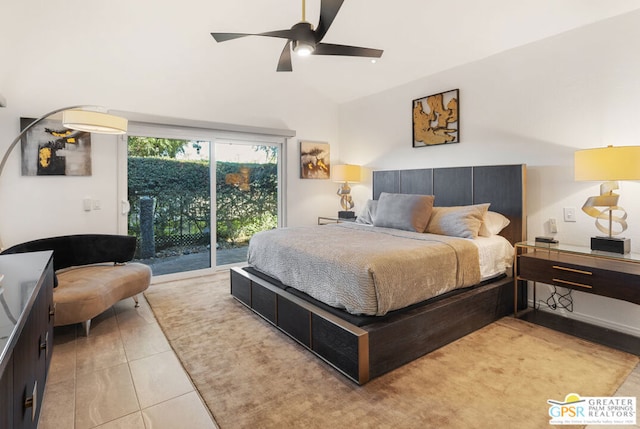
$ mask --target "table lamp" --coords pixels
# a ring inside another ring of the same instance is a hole
[[[640,146],[608,146],[604,148],[589,149],[576,151],[574,160],[575,174],[575,180],[582,181],[603,181],[600,187],[600,195],[588,198],[582,208],[585,213],[595,218],[595,223],[598,230],[607,236],[591,237],[591,249],[624,254],[630,252],[630,239],[613,237],[627,230],[627,213],[622,207],[618,206],[619,195],[612,191],[619,189],[618,180],[640,180]],[[619,229],[614,230],[613,223],[619,224]],[[605,221],[606,225],[600,224],[601,220]]]
[[[355,213],[351,210],[354,206],[353,200],[350,194],[351,189],[348,182],[355,183],[360,182],[361,174],[361,167],[357,165],[337,165],[333,167],[333,182],[343,182],[336,194],[340,196],[340,205],[342,210],[338,212],[338,217],[342,219],[351,219],[355,218]]]

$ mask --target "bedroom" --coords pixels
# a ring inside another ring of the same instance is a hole
[[[148,4],[120,6],[126,13],[113,9],[83,10],[57,4],[21,3],[2,7],[6,23],[0,30],[4,42],[0,92],[9,105],[0,110],[0,132],[5,145],[18,133],[18,117],[40,114],[61,106],[83,103],[99,104],[114,109],[169,117],[297,130],[296,138],[289,142],[287,191],[296,198],[288,200],[287,221],[292,226],[313,224],[318,216],[334,214],[338,207],[334,182],[297,179],[297,138],[330,142],[334,162],[356,163],[376,169],[440,167],[480,164],[527,163],[528,236],[547,235],[546,223],[550,217],[558,219],[558,240],[584,244],[595,231],[593,220],[578,210],[587,198],[598,193],[598,184],[573,181],[573,152],[579,148],[637,144],[640,132],[636,116],[640,108],[639,59],[629,53],[637,51],[639,13],[636,2],[618,2],[598,11],[598,2],[576,2],[556,10],[551,1],[542,9],[539,2],[530,2],[521,12],[499,22],[504,33],[492,35],[502,41],[511,27],[536,27],[529,37],[513,38],[484,50],[492,40],[477,39],[471,57],[452,57],[442,68],[433,70],[425,58],[397,69],[401,77],[380,85],[370,68],[385,65],[385,55],[376,65],[348,59],[313,58],[312,68],[297,60],[292,75],[278,76],[273,69],[281,44],[255,38],[226,46],[214,44],[207,32],[233,30],[232,22],[243,24],[239,31],[264,31],[287,26],[299,19],[298,2],[277,5],[294,10],[275,18],[274,26],[262,21],[264,2],[252,2],[251,22],[244,22],[249,5],[237,6],[222,18],[214,6],[196,3],[190,8],[166,5],[154,12],[157,18],[141,29],[137,24],[146,20]],[[14,152],[0,182],[0,206],[4,207],[0,231],[5,246],[43,236],[90,232],[117,233],[116,146],[94,144],[94,176],[86,180],[71,178],[60,180],[19,177],[19,151]],[[453,88],[460,88],[462,143],[428,148],[411,148],[409,103],[413,99]],[[640,309],[633,304],[576,294],[574,316],[639,336]],[[639,252],[640,207],[637,181],[621,184],[621,204],[629,214],[627,236],[632,238],[633,251]],[[384,48],[391,58],[391,45],[375,29],[384,28],[384,22],[374,21],[353,37],[334,27],[336,41]],[[461,25],[471,25],[480,11],[467,14],[448,10],[456,33]],[[352,12],[346,6],[340,19],[351,22],[367,11],[363,1],[351,1]],[[367,183],[352,186],[357,211],[371,195]],[[79,207],[85,195],[102,199],[102,210],[86,213]],[[357,93],[354,80],[369,74],[374,91]],[[578,208],[577,223],[562,222],[563,207]],[[421,51],[418,39],[407,25],[398,45],[411,41]],[[414,15],[398,8],[398,15],[427,16],[431,3],[410,2],[425,13]],[[187,29],[176,34],[165,30],[176,20],[190,24]],[[52,17],[73,17],[73,31]],[[495,2],[494,10],[512,9],[507,2]],[[328,80],[342,77],[346,86],[332,86]],[[50,186],[64,186],[64,192],[51,192]],[[314,67],[323,77],[308,78]],[[564,22],[554,22],[555,14],[564,14]],[[81,52],[69,54],[69,45]],[[246,62],[233,63],[237,55]],[[43,223],[43,209],[49,215]],[[193,37],[204,31],[205,37]]]

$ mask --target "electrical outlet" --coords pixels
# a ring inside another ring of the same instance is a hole
[[[557,222],[555,218],[550,218],[549,221],[549,229],[551,233],[557,233],[558,231],[557,226]]]
[[[576,222],[576,209],[572,207],[566,207],[563,209],[564,215],[564,221],[567,222]]]

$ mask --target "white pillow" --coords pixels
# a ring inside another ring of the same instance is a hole
[[[491,211],[487,211],[484,216],[483,221],[478,234],[479,236],[488,237],[499,234],[510,222],[508,218],[499,213]]]

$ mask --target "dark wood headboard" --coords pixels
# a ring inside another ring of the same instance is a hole
[[[500,233],[513,244],[526,240],[526,206],[525,202],[526,176],[526,164],[510,165],[459,167],[377,171],[373,171],[373,198],[377,200],[381,192],[431,195],[435,196],[434,206],[455,206],[487,203],[491,204],[489,210],[501,213],[510,220],[510,224]]]

